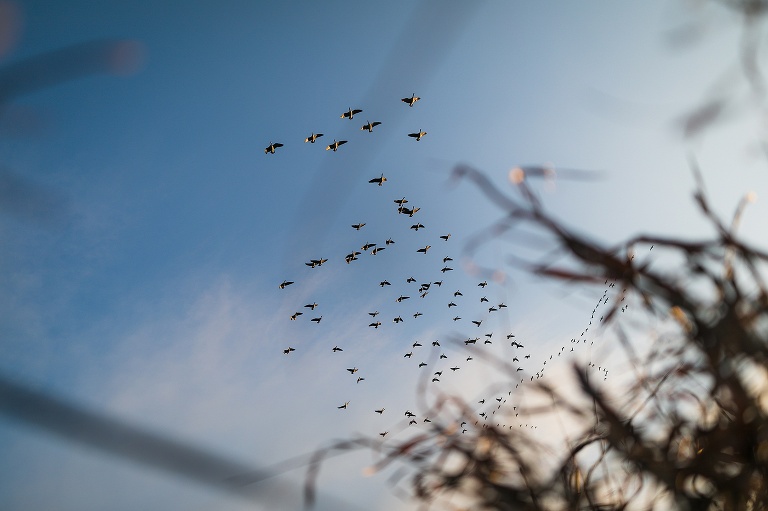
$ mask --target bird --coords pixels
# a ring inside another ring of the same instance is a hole
[[[416,231],[417,231],[420,229],[425,228],[424,224],[418,223],[413,225],[410,228]]]
[[[489,300],[484,296],[480,298],[480,303],[487,302],[489,302]]]
[[[292,316],[291,314],[290,319],[293,321],[297,320],[298,316],[303,315],[303,314],[304,313],[296,311]]]
[[[404,321],[399,315],[398,317],[396,317],[392,320],[396,323],[400,323]]]
[[[375,410],[375,412],[381,415],[385,410],[385,408],[383,408]]]
[[[408,134],[408,136],[416,139],[416,141],[419,141],[428,133],[421,130],[418,130],[420,131],[416,133],[412,133]]]
[[[457,316],[453,318],[453,321],[457,321],[462,319],[461,318]]]
[[[305,308],[309,308],[312,310],[313,310],[319,305],[315,302],[310,304],[304,305]]]
[[[314,268],[320,266],[329,260],[325,259],[321,258],[322,259],[311,259],[310,262],[304,264],[312,268]]]
[[[355,367],[351,368],[346,369],[352,374],[357,373],[359,369]]]
[[[499,303],[497,307],[500,309],[503,308],[507,308],[507,305],[503,303]]]
[[[423,362],[422,361],[419,365],[419,368],[429,365],[427,363]]]
[[[448,304],[448,308],[454,307],[458,305],[453,302],[451,302]]]
[[[417,253],[424,253],[426,256],[427,251],[432,247],[430,245],[426,245],[426,246],[417,250]]]
[[[391,244],[392,244],[396,243],[390,238],[388,238],[385,243],[387,246]]]
[[[401,303],[399,302],[403,302],[402,301],[410,298],[411,297],[407,296],[400,295],[396,300],[396,302]]]
[[[454,297],[461,296],[463,296],[463,294],[458,290],[454,293]]]
[[[448,358],[447,355],[443,354],[441,354],[439,358],[440,359],[446,359]]]
[[[406,281],[408,283],[416,282],[416,280],[415,278],[411,276],[412,277],[407,278]]]
[[[453,261],[453,258],[447,256],[443,258],[443,263],[447,263],[449,261]]]
[[[443,371],[437,371],[433,374],[437,376],[442,376]]]
[[[385,247],[376,247],[371,251],[371,255],[375,255],[379,252],[385,250]]]
[[[319,323],[322,319],[322,316],[319,317],[310,319],[312,320],[311,321],[315,322],[319,324]]]
[[[294,283],[295,282],[291,281],[284,280],[279,286],[280,289],[286,289],[284,288]]]
[[[388,433],[388,431],[383,431],[385,432],[380,432],[379,435],[383,437],[385,437]]]
[[[414,319],[415,318],[419,318],[418,317],[424,314],[420,312],[417,312],[413,314]]]
[[[403,358],[411,358],[412,356],[412,352],[409,352],[405,354]]]
[[[326,150],[333,150],[335,153],[339,147],[347,142],[346,140],[336,141],[334,138],[334,142],[333,142],[326,147]]]
[[[498,310],[497,308],[492,306],[493,307],[489,307],[488,311],[490,312],[488,313],[494,312]]]
[[[362,227],[366,225],[366,223],[360,223],[356,224],[353,224],[351,225],[354,229],[359,231]]]
[[[360,382],[365,380],[366,379],[362,377],[358,377],[356,383],[360,383]]]
[[[379,185],[377,186],[382,186],[385,181],[386,183],[387,179],[382,173],[380,177],[369,180],[369,183],[374,183]]]
[[[401,101],[407,103],[409,107],[412,107],[417,101],[421,99],[420,97],[416,97],[414,93],[410,98],[406,97],[407,98],[402,98]]]
[[[354,251],[344,257],[347,264],[351,263],[351,261],[356,260],[358,259],[356,255],[360,255],[360,252],[356,251]]]
[[[312,143],[314,144],[317,139],[318,138],[323,136],[323,134],[321,133],[315,134],[313,131],[309,137],[305,138],[304,142],[306,143],[307,142]]]
[[[379,326],[381,326],[381,322],[375,322],[370,324],[369,323],[369,327],[375,327],[373,328],[378,329]]]
[[[401,198],[403,199],[395,199],[394,202],[400,206],[401,206],[406,203],[408,203],[408,199],[407,201],[405,197]]]
[[[449,368],[453,371],[459,370],[461,368],[457,366]]]
[[[336,346],[331,350],[334,352],[343,351],[343,349],[342,349],[337,346]]]
[[[480,287],[485,288],[487,285],[487,281],[484,281],[480,283],[479,282],[478,287]]]
[[[339,409],[347,409],[349,402],[349,400],[342,405],[337,407]]]
[[[295,348],[289,347],[288,348],[283,350],[283,353],[287,355],[288,354],[293,351],[295,351]]]
[[[402,214],[406,214],[410,217],[412,217],[415,213],[419,211],[420,209],[419,207],[415,207],[411,209],[403,206],[402,206],[398,208],[398,213]]]
[[[448,272],[446,271],[451,271],[454,269],[446,266],[439,270],[443,273]]]
[[[440,288],[443,282],[442,279],[441,281],[436,281],[432,283]]]
[[[438,382],[440,381],[439,378],[435,377],[433,377],[431,381],[434,382]]]
[[[376,311],[372,312],[367,313],[373,317],[376,317],[379,313],[379,311]]]
[[[362,112],[364,110],[358,109],[354,109],[354,110],[350,108],[348,111],[343,113],[340,117],[341,119],[346,118],[353,119],[354,115],[355,115]]]
[[[464,341],[465,345],[474,344],[478,341],[478,338],[470,338]]]
[[[374,243],[365,243],[361,248],[361,250],[365,252],[366,251],[375,247],[377,245]]]
[[[450,232],[449,234],[440,236],[440,238],[446,241],[451,237],[451,236]]]
[[[437,340],[432,342],[432,346],[440,346],[439,340],[438,342]]]
[[[269,146],[266,147],[264,151],[265,151],[265,154],[275,154],[275,149],[281,147],[283,147],[283,144],[279,143],[274,143],[270,142]]]
[[[413,349],[414,348],[416,347],[420,347],[423,345],[417,341],[412,344]]]
[[[368,121],[367,122],[367,123],[361,127],[361,130],[365,130],[371,132],[373,131],[373,128],[381,124],[381,122],[376,121],[372,123]]]
[[[474,320],[473,319],[472,323],[479,327],[480,327],[481,324],[483,320],[478,321]]]
[[[392,285],[386,280],[382,281],[379,283],[380,287],[388,286]]]

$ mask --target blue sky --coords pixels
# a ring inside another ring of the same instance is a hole
[[[468,237],[502,216],[470,183],[450,183],[450,170],[461,161],[483,170],[504,190],[515,195],[506,173],[515,165],[551,163],[556,167],[601,171],[599,180],[538,185],[546,205],[571,225],[609,243],[643,231],[696,236],[709,232],[690,199],[693,183],[687,157],[696,154],[717,211],[729,216],[744,193],[766,189],[765,164],[755,145],[764,129],[746,105],[729,121],[689,141],[682,136],[679,119],[705,100],[719,78],[733,76],[734,95],[745,88],[737,73],[738,23],[723,10],[670,1],[629,3],[483,2],[471,3],[263,2],[78,2],[18,2],[19,35],[4,64],[70,45],[102,38],[139,41],[143,60],[135,74],[90,76],[26,95],[7,106],[38,127],[31,135],[12,130],[0,139],[3,172],[32,186],[44,199],[34,213],[8,196],[0,217],[0,372],[32,386],[62,395],[92,408],[262,467],[310,451],[334,438],[396,429],[405,408],[416,408],[415,385],[431,340],[493,332],[496,339],[511,332],[529,341],[526,351],[541,359],[581,332],[602,289],[580,291],[544,284],[505,264],[507,252],[528,252],[524,238],[489,245],[477,254],[477,262],[509,272],[507,282],[477,288],[489,276],[472,274],[459,259]],[[0,507],[18,509],[246,508],[245,503],[167,475],[58,440],[1,418]],[[360,476],[371,457],[362,453],[332,462],[319,481],[329,496],[370,508],[372,495],[381,509],[395,504],[381,478]],[[476,361],[440,383],[474,398],[495,379]],[[743,236],[764,245],[760,222],[767,212],[759,199],[743,218]],[[343,255],[367,242],[382,244],[390,236],[397,242],[379,254],[345,265]],[[685,48],[671,46],[669,34],[691,21],[705,36]],[[419,282],[446,280],[423,301],[406,278],[413,275]],[[412,219],[398,214],[393,200],[404,196],[421,210]],[[509,307],[489,317],[480,296]],[[381,310],[382,329],[369,329],[367,311]],[[445,308],[456,288],[465,292],[459,308]],[[416,339],[425,345],[411,360],[402,358]],[[335,153],[324,149],[334,138],[350,141]],[[308,269],[303,262],[320,257],[330,260],[320,268]],[[364,109],[353,121],[338,118],[348,108]],[[358,367],[366,380],[358,385],[345,368]],[[444,256],[454,257],[453,272],[440,274]],[[422,98],[412,109],[399,100],[414,93]],[[367,120],[383,122],[370,134],[359,129]],[[505,358],[510,352],[500,342],[487,349]],[[312,131],[326,134],[313,145],[302,142]],[[318,301],[319,325],[304,304]],[[420,129],[429,133],[419,143],[405,136]],[[389,179],[381,188],[367,182],[383,173]],[[285,144],[274,154],[263,153],[270,141]],[[466,324],[477,317],[487,319],[481,330]],[[455,360],[464,360],[458,349],[444,349]],[[418,221],[427,227],[415,233],[408,226]],[[402,293],[412,297],[402,305],[393,299]],[[298,309],[305,312],[298,322],[288,319]],[[284,278],[297,283],[279,291]],[[349,225],[367,222],[359,233]],[[452,322],[455,309],[464,323]],[[415,251],[431,244],[426,256]]]

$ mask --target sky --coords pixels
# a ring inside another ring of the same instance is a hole
[[[738,67],[740,26],[736,15],[702,2],[421,2],[88,2],[75,0],[64,3],[33,1],[1,4],[0,66],[92,41],[128,41],[122,64],[6,99],[0,124],[0,375],[103,415],[256,468],[266,468],[358,433],[405,438],[404,410],[420,411],[416,387],[424,371],[455,363],[462,369],[440,377],[441,390],[475,398],[505,378],[448,341],[493,333],[486,351],[506,360],[513,353],[504,336],[514,333],[534,360],[543,360],[583,331],[603,290],[543,283],[509,261],[508,255],[542,258],[548,252],[522,233],[481,246],[470,261],[462,258],[473,235],[505,215],[471,184],[450,178],[460,162],[481,170],[506,193],[519,197],[507,174],[517,165],[551,165],[564,171],[551,183],[534,183],[547,207],[570,226],[610,245],[642,232],[701,237],[713,233],[690,200],[695,183],[688,161],[695,156],[716,211],[728,219],[745,192],[757,192],[739,227],[743,237],[765,248],[762,224],[767,177],[761,140],[765,128]],[[287,509],[300,506],[303,471],[291,471],[255,486],[248,500],[46,432],[0,414],[0,506],[4,509]],[[409,508],[394,497],[382,476],[362,477],[373,456],[365,450],[329,461],[319,477],[319,508]],[[684,117],[710,99],[736,97],[713,127],[685,137]],[[396,243],[346,265],[344,254],[390,238]],[[575,356],[597,361],[613,348],[599,342]],[[420,209],[412,218],[399,213],[394,200],[404,197]],[[589,180],[567,180],[567,169],[592,170]],[[423,300],[418,285],[442,280]],[[335,139],[349,141],[335,152],[323,149]],[[339,117],[350,108],[364,110],[350,120]],[[312,132],[325,134],[314,145],[303,141]],[[412,108],[400,100],[414,94],[421,98]],[[368,121],[382,122],[370,133],[359,128]],[[304,264],[320,257],[329,261],[314,269]],[[406,135],[422,130],[428,133],[420,142]],[[380,187],[368,181],[383,174],[388,180]],[[270,155],[263,149],[274,142],[284,144]],[[450,359],[441,363],[433,339]],[[508,306],[491,314],[486,309],[501,302]],[[382,327],[369,328],[375,310]],[[441,274],[444,256],[454,270]]]

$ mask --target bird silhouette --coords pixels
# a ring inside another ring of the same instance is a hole
[[[347,408],[349,404],[349,400],[342,405],[337,407],[339,409],[347,409]]]
[[[362,377],[358,377],[356,383],[360,383],[360,382],[365,380],[366,379]]]
[[[375,412],[381,415],[385,410],[385,408],[383,408],[375,410]]]
[[[417,253],[424,253],[426,256],[427,251],[432,247],[429,245],[426,246],[417,250]]]
[[[376,255],[380,252],[386,249],[384,248],[386,247],[376,247],[371,251],[371,255]]]
[[[305,308],[309,308],[312,310],[313,310],[319,305],[315,302],[310,304],[304,305]]]
[[[381,322],[375,322],[370,324],[369,323],[369,327],[375,327],[373,328],[378,329],[379,326],[381,326]]]
[[[429,365],[427,363],[423,362],[422,361],[419,365],[419,368]]]
[[[461,296],[463,296],[463,294],[458,290],[454,293],[454,297]]]
[[[396,302],[401,303],[399,302],[403,302],[402,301],[410,298],[411,297],[407,296],[400,295],[396,300]]]
[[[402,98],[401,101],[407,103],[409,107],[412,107],[415,103],[421,99],[420,97],[416,97],[414,93],[410,98],[406,97],[407,98]]]
[[[376,317],[379,313],[379,311],[376,311],[372,312],[367,313],[373,317]]]
[[[342,351],[344,350],[342,349],[337,346],[336,346],[332,349],[333,352],[337,352]]]
[[[447,241],[451,236],[450,232],[449,234],[440,236],[440,239],[444,239],[442,240]]]
[[[421,130],[418,131],[420,132],[412,133],[408,134],[408,136],[416,139],[416,141],[419,141],[428,133]]]
[[[266,147],[264,151],[265,151],[265,154],[275,154],[275,152],[276,148],[283,147],[283,144],[279,143],[274,143],[270,142],[269,146]]]
[[[355,115],[362,112],[364,110],[358,109],[354,109],[354,110],[350,108],[348,111],[343,113],[340,117],[340,118],[344,118],[353,119],[354,115]]]
[[[447,272],[448,271],[453,271],[453,268],[451,268],[446,266],[439,270],[443,273]]]
[[[357,373],[359,369],[355,367],[351,368],[348,368],[347,371],[348,371],[352,374]]]
[[[484,288],[487,286],[487,281],[484,281],[480,283],[479,282],[478,286]]]
[[[412,277],[407,278],[406,281],[407,283],[411,283],[416,282],[416,280],[415,278],[411,276]]]
[[[315,318],[310,319],[312,320],[310,321],[315,322],[319,324],[319,323],[322,319],[322,316],[319,317]]]
[[[326,147],[326,150],[331,150],[335,152],[336,152],[339,147],[347,142],[346,140],[336,141],[334,138],[334,141]]]
[[[382,287],[386,286],[390,286],[391,284],[386,280],[382,281],[381,281],[379,285]]]
[[[385,181],[386,183],[387,179],[382,173],[380,177],[369,180],[369,183],[374,183],[378,185],[378,186],[382,186]]]
[[[352,224],[352,226],[354,229],[359,231],[362,227],[366,225],[366,223],[360,223],[356,224]]]
[[[393,318],[393,322],[398,323],[400,323],[404,321],[400,316]]]
[[[368,121],[367,122],[367,123],[361,127],[361,130],[372,132],[374,127],[375,127],[381,124],[381,122],[376,121],[372,123]]]
[[[280,289],[283,289],[288,286],[295,283],[292,281],[290,281],[284,280],[279,286]]]
[[[305,144],[307,142],[312,143],[314,144],[317,139],[318,138],[323,136],[323,133],[319,133],[315,134],[314,132],[304,140]]]
[[[418,223],[413,225],[410,228],[416,231],[417,231],[420,229],[426,228],[425,227],[423,224],[419,223]]]
[[[287,347],[289,348],[283,350],[283,353],[287,355],[288,354],[293,351],[295,351],[295,349],[291,347]]]
[[[478,320],[480,321],[473,320],[472,323],[479,327],[480,327],[481,324],[483,320]]]
[[[292,316],[291,314],[290,319],[293,321],[297,320],[298,316],[303,315],[303,314],[304,313],[296,311]]]
[[[388,238],[385,243],[387,246],[391,244],[392,244],[396,243],[390,238]]]
[[[304,264],[312,268],[318,267],[328,261],[327,259],[321,259],[311,259],[310,262]]]
[[[453,258],[447,256],[443,258],[443,263],[446,263],[450,261],[453,261]]]

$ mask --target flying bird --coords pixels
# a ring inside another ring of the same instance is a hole
[[[346,118],[353,119],[354,115],[355,115],[362,112],[364,110],[358,109],[354,109],[354,110],[350,108],[348,111],[343,113],[340,117],[341,119]]]
[[[454,294],[454,297],[460,296],[464,296],[463,295],[460,291],[461,290],[457,290]]]
[[[372,123],[371,122],[367,122],[366,124],[361,127],[361,130],[365,130],[371,132],[373,131],[373,128],[381,124],[381,122],[376,121]]]
[[[451,237],[451,236],[450,232],[449,234],[440,236],[440,238],[446,241]]]
[[[408,283],[416,282],[416,279],[411,276],[412,277],[407,278],[406,281]]]
[[[417,231],[420,229],[425,228],[425,226],[419,223],[412,225],[410,228],[416,231]]]
[[[426,246],[417,250],[418,253],[424,253],[426,256],[427,251],[432,247],[429,245]]]
[[[287,355],[288,354],[293,351],[295,351],[295,349],[291,347],[287,347],[289,348],[283,350],[283,353]]]
[[[333,142],[326,147],[326,150],[333,150],[335,153],[339,147],[347,142],[346,140],[336,141],[334,138],[334,142]]]
[[[284,280],[279,286],[280,289],[283,289],[288,286],[294,283],[295,282],[291,281]]]
[[[382,409],[375,410],[375,412],[381,415],[385,410],[385,408],[380,408]]]
[[[395,199],[394,202],[400,206],[401,206],[406,203],[408,203],[408,199],[407,201],[405,197],[401,198],[403,199]]]
[[[446,271],[451,271],[454,269],[446,266],[439,270],[443,273],[448,272]]]
[[[385,243],[387,246],[391,244],[392,244],[396,243],[390,238],[388,238]]]
[[[375,247],[377,245],[374,243],[367,243],[361,247],[361,250],[365,252],[366,251]]]
[[[407,103],[409,107],[412,107],[417,101],[421,99],[420,97],[416,97],[414,93],[410,98],[406,97],[407,98],[402,98],[401,101]]]
[[[403,319],[399,316],[393,319],[394,322],[397,323],[403,322]]]
[[[351,227],[359,231],[362,227],[366,225],[366,223],[359,223],[357,224],[352,224]]]
[[[369,327],[375,327],[373,328],[378,329],[379,326],[381,326],[381,322],[377,322],[379,321],[369,324]]]
[[[401,303],[399,302],[403,302],[402,301],[410,298],[411,297],[407,296],[400,295],[396,300],[396,302]]]
[[[422,361],[419,365],[419,368],[429,365],[427,363],[423,362]]]
[[[386,183],[387,179],[382,173],[380,177],[369,180],[369,183],[374,183],[378,185],[378,186],[382,186],[385,181]]]
[[[265,148],[265,154],[275,154],[275,152],[276,148],[283,147],[283,144],[279,143],[274,143],[270,142],[270,145]]]
[[[452,260],[454,259],[448,256],[447,256],[443,258],[443,263],[446,263],[450,261],[454,261]]]
[[[320,266],[329,260],[325,259],[321,258],[322,259],[313,259],[308,263],[304,264],[310,267],[313,268]]]
[[[420,130],[420,131],[416,133],[412,133],[408,134],[408,136],[416,139],[416,141],[419,141],[428,133],[426,132]]]
[[[315,318],[310,319],[312,320],[310,321],[315,322],[319,324],[319,323],[322,319],[322,316],[319,317]]]
[[[472,323],[479,327],[481,325],[482,321],[482,320],[479,321],[473,320]]]
[[[480,287],[484,288],[488,285],[487,281],[484,281],[480,283],[479,282],[478,287]]]
[[[362,377],[358,377],[356,383],[360,383],[360,382],[365,380],[366,379]]]
[[[380,287],[388,286],[392,285],[386,280],[382,281],[379,283]]]
[[[406,214],[410,217],[412,217],[415,213],[419,211],[420,209],[419,207],[415,207],[411,209],[408,208],[403,206],[398,207],[398,212],[401,214]]]
[[[290,316],[290,320],[294,321],[297,320],[298,316],[303,315],[303,313],[298,311],[292,315]]]
[[[376,247],[371,251],[371,255],[377,255],[378,252],[385,250],[385,247]]]
[[[315,302],[313,302],[313,303],[305,305],[304,306],[305,308],[309,308],[312,310],[313,310],[319,305]]]
[[[323,134],[321,133],[316,134],[313,132],[309,137],[305,138],[304,142],[306,143],[307,142],[312,143],[314,144],[317,139],[318,138],[323,136]]]
[[[347,409],[349,402],[349,400],[342,405],[337,407],[339,409]]]
[[[376,317],[379,313],[379,311],[376,311],[372,312],[367,313],[373,317]]]
[[[344,350],[342,349],[337,346],[336,346],[332,349],[333,352],[337,352],[342,351]]]
[[[355,367],[353,368],[348,368],[347,370],[352,374],[357,373],[359,369]]]

